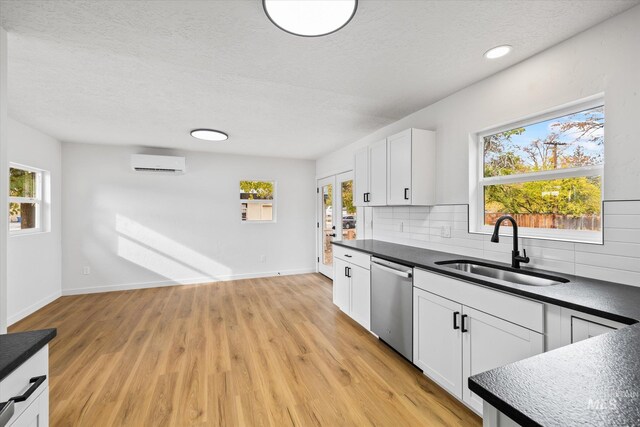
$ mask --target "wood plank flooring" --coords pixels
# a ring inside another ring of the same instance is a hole
[[[50,345],[50,413],[52,426],[367,426],[432,426],[441,425],[480,426],[482,420],[425,377],[417,370],[332,305],[332,282],[318,274],[301,275],[62,297],[11,327],[10,332],[52,327],[58,328],[58,336]]]

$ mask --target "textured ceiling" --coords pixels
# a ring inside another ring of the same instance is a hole
[[[123,144],[312,159],[366,135],[457,90],[520,61],[637,4],[638,0],[572,1],[391,1],[361,0],[356,16],[345,29],[322,38],[297,38],[278,29],[266,19],[259,0],[208,1],[0,1],[0,25],[9,32],[9,113],[14,117],[65,142]],[[220,143],[197,141],[188,135],[190,128],[211,127],[230,133],[230,140]],[[514,53],[498,61],[488,61],[481,56],[489,48],[505,42],[514,46]]]

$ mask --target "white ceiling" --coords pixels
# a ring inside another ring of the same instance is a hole
[[[348,26],[333,35],[319,38],[299,38],[281,31],[267,20],[259,0],[201,1],[0,1],[0,23],[9,33],[9,111],[11,116],[65,142],[123,144],[312,159],[354,141],[402,117],[559,42],[636,4],[639,0],[571,1],[391,1],[361,0],[356,16]],[[227,131],[231,139],[221,143],[198,141],[188,136],[190,128],[209,127]],[[493,62],[481,56],[490,47],[506,43],[514,46],[513,54]]]

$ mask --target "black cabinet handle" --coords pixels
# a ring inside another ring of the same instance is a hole
[[[344,269],[344,273],[345,277],[349,277],[348,274],[348,267],[345,266]]]
[[[32,384],[24,394],[10,398],[9,401],[13,401],[17,403],[20,402],[26,401],[35,391],[46,379],[48,377],[45,375],[41,375],[43,376],[34,377],[30,379],[29,383]]]
[[[345,253],[345,257],[350,258],[352,258],[352,255],[346,254]]]
[[[465,319],[469,316],[465,314],[463,314],[461,318],[461,323],[462,327],[461,332],[468,332],[468,328],[467,330],[465,323]]]
[[[405,200],[409,200],[409,198],[408,194],[409,188],[405,188],[404,191],[404,198]]]
[[[453,313],[453,329],[455,330],[460,329],[460,327],[457,322],[458,316],[460,313],[461,312],[457,311]]]
[[[336,237],[336,234],[334,233],[330,234],[327,235],[330,237]]]
[[[351,276],[350,271],[351,273],[351,269],[350,267],[346,267],[347,274],[347,278],[348,277],[350,278]]]

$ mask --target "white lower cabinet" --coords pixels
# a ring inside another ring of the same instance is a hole
[[[348,313],[350,305],[350,279],[348,275],[348,267],[350,264],[340,259],[334,258],[333,290],[333,302],[344,312]]]
[[[571,316],[571,342],[574,343],[606,333],[616,330],[616,328],[607,326],[594,322]]]
[[[462,335],[460,327],[460,320],[462,309],[462,305],[414,287],[413,303],[414,307],[414,347],[413,361],[424,373],[457,398],[462,399]]]
[[[362,266],[364,265],[368,266],[368,260],[362,258],[363,254],[356,252],[346,250],[335,251],[334,262],[333,289],[333,301],[344,313],[348,315],[368,330],[370,330],[370,321],[371,317],[370,312],[371,301],[370,270]]]
[[[463,336],[463,353],[462,376],[464,380],[463,395],[463,401],[479,413],[482,413],[483,401],[468,388],[467,381],[470,376],[486,371],[542,353],[544,349],[544,339],[543,335],[512,323],[468,307],[464,306],[462,318]]]
[[[423,271],[416,271],[414,282],[414,356],[414,363],[431,379],[480,414],[483,410],[483,400],[468,389],[468,378],[473,375],[542,353],[544,349],[544,334],[516,324],[519,318],[516,311],[500,306],[506,302],[512,307],[521,304],[519,308],[525,315],[520,319],[523,324],[537,325],[541,324],[543,312],[530,304],[538,303],[439,275]],[[474,303],[482,306],[483,312],[474,307]],[[497,316],[492,314],[507,316],[509,321]],[[497,306],[492,307],[494,295]],[[515,298],[504,301],[504,297]]]
[[[12,427],[47,427],[49,424],[48,402],[49,390],[47,386],[42,392],[13,422],[7,426]]]

